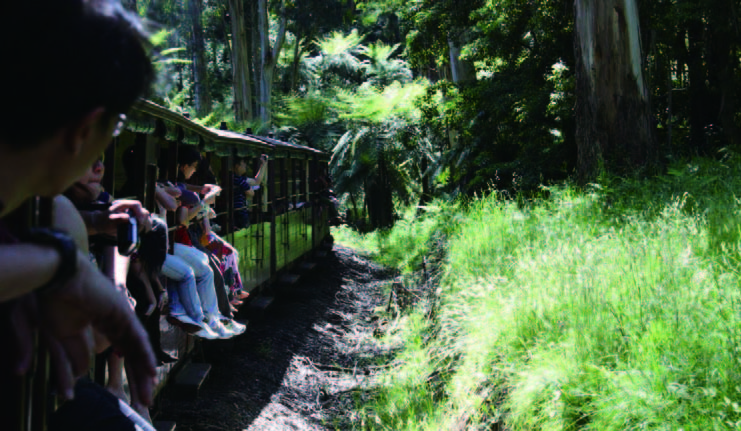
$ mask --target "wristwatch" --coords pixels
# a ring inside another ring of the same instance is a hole
[[[58,230],[47,228],[30,228],[22,238],[24,242],[53,247],[60,254],[60,264],[51,280],[46,284],[35,291],[39,293],[45,292],[54,286],[66,283],[76,275],[78,269],[77,252],[77,246],[70,236],[66,233]]]

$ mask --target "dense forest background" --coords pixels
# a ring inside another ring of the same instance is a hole
[[[366,359],[378,371],[369,385],[351,393],[353,409],[331,426],[336,429],[451,430],[592,430],[741,429],[741,289],[741,142],[738,97],[741,90],[739,0],[250,0],[128,0],[128,6],[160,26],[154,38],[164,78],[152,99],[212,127],[225,121],[231,131],[274,136],[329,152],[336,189],[352,223],[368,231],[342,226],[332,229],[337,242],[363,251],[400,275],[392,285],[382,286],[389,303],[374,314],[378,326],[373,336],[391,355]]]
[[[423,203],[437,196],[475,193],[493,188],[515,192],[535,191],[539,185],[572,178],[585,184],[605,172],[626,176],[659,174],[673,160],[699,155],[719,157],[738,148],[740,122],[737,105],[740,84],[738,0],[611,0],[597,3],[584,0],[321,0],[128,0],[128,7],[161,26],[155,38],[166,78],[153,99],[172,109],[188,112],[209,127],[226,121],[232,131],[274,134],[279,138],[331,152],[335,186],[355,216],[369,217],[372,227],[393,224],[393,204]]]

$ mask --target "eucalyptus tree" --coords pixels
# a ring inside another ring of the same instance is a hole
[[[206,59],[206,53],[203,28],[202,24],[203,4],[203,0],[187,0],[187,9],[189,22],[191,66],[194,88],[194,106],[198,117],[206,116],[210,111],[212,106],[210,90],[210,80],[208,75]]]
[[[231,28],[231,58],[233,80],[234,114],[237,121],[244,122],[252,120],[253,116],[251,61],[251,34],[248,19],[250,15],[251,8],[247,6],[245,0],[229,0],[229,13]]]
[[[281,0],[278,9],[278,27],[275,42],[271,44],[270,31],[270,18],[268,0],[257,0],[257,19],[252,21],[256,24],[257,34],[255,48],[255,79],[257,119],[266,124],[271,122],[272,97],[275,69],[285,40],[287,21],[287,16],[285,12],[285,0]]]
[[[639,16],[636,0],[575,0],[577,102],[576,106],[577,138],[579,153],[579,176],[584,181],[593,179],[598,173],[601,165],[609,166],[611,170],[629,172],[639,167],[649,166],[657,162],[657,149],[649,102],[649,91],[644,75]]]
[[[485,5],[485,0],[409,0],[407,4],[408,10],[402,14],[406,25],[406,42],[410,52],[410,62],[421,71],[437,69],[437,75],[450,78],[455,82],[470,82],[475,78],[472,62],[462,56],[462,47],[471,41],[471,30],[475,23],[472,13]],[[432,79],[436,76],[426,75]]]
[[[264,124],[269,124],[271,120],[271,113],[274,71],[282,49],[286,34],[287,18],[285,11],[285,0],[272,4],[277,15],[278,25],[274,40],[271,44],[271,3],[266,0],[249,1],[245,0],[229,0],[229,11],[231,28],[234,105],[234,115],[239,122],[258,120]]]

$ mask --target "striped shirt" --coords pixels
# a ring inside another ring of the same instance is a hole
[[[244,208],[248,205],[245,193],[246,191],[251,189],[251,187],[246,176],[240,176],[234,175],[233,185],[234,207],[236,211],[248,211]]]

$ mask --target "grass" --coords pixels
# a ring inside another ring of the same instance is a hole
[[[495,424],[511,430],[702,430],[741,428],[741,297],[739,289],[741,206],[734,192],[741,189],[741,169],[733,159],[723,163],[699,160],[673,166],[668,175],[643,181],[608,178],[582,192],[566,186],[550,188],[550,198],[520,204],[491,195],[464,206],[445,207],[418,220],[409,216],[393,231],[361,239],[374,256],[411,271],[420,256],[440,246],[434,238],[444,238],[443,274],[440,286],[440,308],[434,320],[428,320],[423,310],[412,310],[401,332],[406,344],[393,366],[358,407],[361,419],[357,428],[392,430],[488,429]]]
[[[367,255],[386,267],[395,269],[401,273],[409,273],[420,267],[424,258],[428,259],[437,251],[436,246],[448,235],[452,232],[462,216],[459,211],[459,206],[437,201],[427,206],[418,211],[417,207],[407,208],[392,229],[377,231],[362,235],[347,226],[332,228],[332,235],[338,243],[352,247],[357,251]]]

